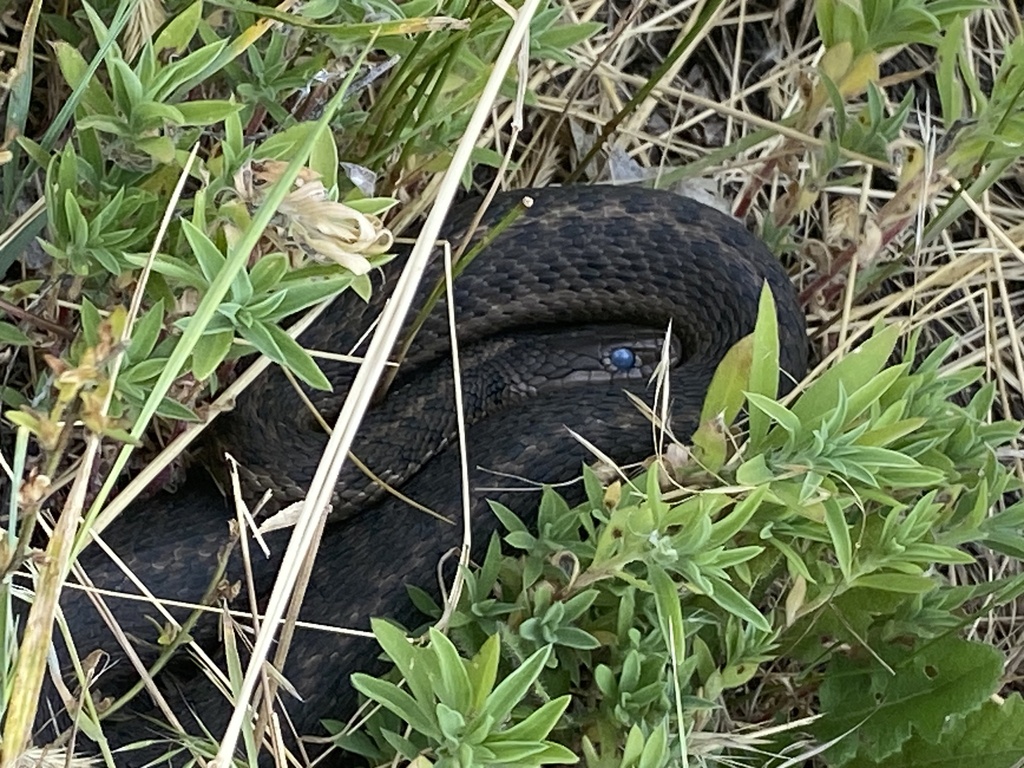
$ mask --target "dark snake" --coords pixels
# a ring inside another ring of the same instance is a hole
[[[807,358],[805,322],[788,275],[767,248],[734,219],[698,203],[666,192],[604,186],[522,190],[497,195],[473,236],[481,239],[528,195],[534,201],[479,253],[455,283],[454,298],[462,365],[472,501],[473,554],[479,557],[499,525],[485,501],[490,498],[512,508],[529,527],[535,525],[538,494],[510,488],[515,477],[548,484],[573,480],[593,458],[569,431],[579,433],[623,467],[651,454],[652,425],[625,396],[627,390],[651,402],[650,379],[671,322],[669,373],[673,433],[683,441],[692,433],[714,369],[730,346],[753,329],[760,291],[766,281],[777,303],[783,390],[805,373]],[[325,533],[302,610],[304,620],[367,630],[370,617],[388,616],[410,627],[423,623],[406,595],[405,584],[417,585],[437,595],[437,562],[461,543],[461,525],[446,524],[381,491],[351,466],[337,487],[335,522]],[[400,491],[458,523],[460,483],[446,308],[444,299],[416,335],[415,344],[384,400],[366,416],[353,452]],[[230,517],[219,489],[194,470],[185,489],[133,504],[103,536],[155,596],[196,602],[207,586]],[[260,377],[217,431],[216,445],[230,448],[246,469],[248,482],[272,486],[286,499],[297,497],[307,485],[326,439],[279,370]],[[285,699],[298,733],[320,732],[319,719],[350,716],[357,702],[347,678],[354,671],[380,672],[374,641],[299,629],[293,641],[284,674],[305,700]],[[390,292],[401,258],[368,304],[348,291],[301,340],[304,346],[339,352],[353,351]],[[119,660],[124,655],[81,592],[67,589],[61,601],[80,655],[99,647]],[[166,686],[173,705],[180,690],[214,734],[221,733],[231,708],[185,662],[172,665],[172,682],[192,672],[194,680]],[[137,602],[109,600],[121,627],[139,643],[142,660],[155,659],[153,611]],[[96,587],[138,594],[125,576],[93,546],[79,558]],[[325,362],[322,366],[335,392],[316,401],[330,423],[355,373],[352,364]],[[288,533],[270,535],[271,559],[253,555],[256,594],[268,594]],[[121,720],[105,720],[104,729],[114,746],[154,735],[138,718]],[[116,694],[136,678],[123,659],[98,681],[102,692]],[[474,202],[453,209],[444,231],[457,243],[479,206]],[[216,642],[217,622],[211,618],[192,631],[198,642]],[[123,756],[118,764],[141,765],[164,747]],[[438,258],[418,293],[421,305],[440,273]],[[242,560],[232,555],[228,579],[243,580]],[[583,500],[579,482],[561,489],[571,503]],[[63,670],[68,671],[67,650],[57,642]],[[246,608],[244,592],[235,607]]]

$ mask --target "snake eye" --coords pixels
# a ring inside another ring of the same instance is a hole
[[[633,351],[626,347],[620,347],[611,351],[609,358],[611,364],[621,371],[628,371],[633,367],[636,361],[636,357]]]

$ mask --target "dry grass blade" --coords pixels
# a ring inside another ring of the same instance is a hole
[[[496,61],[490,78],[442,182],[435,202],[377,330],[336,422],[335,428],[313,480],[299,520],[296,525],[267,607],[267,622],[256,639],[251,660],[239,693],[239,700],[221,744],[216,760],[217,765],[226,766],[230,763],[245,715],[244,703],[252,695],[260,670],[274,637],[274,625],[283,615],[292,597],[302,560],[315,555],[319,522],[325,514],[340,469],[351,446],[362,415],[369,405],[378,380],[397,339],[432,247],[456,191],[459,179],[487,119],[501,83],[527,32],[529,23],[539,3],[535,0],[524,3]]]

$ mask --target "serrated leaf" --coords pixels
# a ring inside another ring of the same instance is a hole
[[[1018,765],[1024,752],[1024,701],[1019,693],[1014,693],[1002,702],[988,700],[978,709],[961,718],[952,720],[937,742],[928,741],[915,733],[904,745],[900,752],[879,762],[865,759],[856,759],[848,764],[849,768],[961,768],[966,765],[982,768],[1011,768]]]
[[[928,642],[917,648],[909,648],[899,643],[880,643],[872,646],[872,652],[851,656],[836,656],[828,667],[819,695],[823,717],[808,729],[822,742],[846,735],[826,752],[831,764],[844,765],[854,758],[879,761],[899,753],[914,733],[932,743],[938,742],[946,725],[976,710],[997,690],[1002,672],[1003,656],[998,650],[988,645],[946,636]]]

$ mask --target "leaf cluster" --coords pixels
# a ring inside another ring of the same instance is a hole
[[[1001,498],[1018,485],[997,457],[997,449],[1020,434],[1020,424],[987,421],[994,388],[978,384],[979,370],[946,370],[947,344],[915,363],[915,344],[893,365],[896,328],[885,329],[833,366],[787,406],[768,394],[780,380],[773,306],[766,291],[756,334],[723,362],[716,377],[741,385],[711,390],[689,464],[657,464],[628,484],[603,485],[585,469],[586,503],[572,509],[550,488],[544,494],[534,532],[507,509],[493,504],[514,555],[503,555],[496,536],[480,569],[466,574],[465,599],[452,621],[451,640],[471,654],[500,637],[504,670],[513,670],[551,649],[524,706],[574,698],[549,735],[596,768],[679,765],[684,755],[737,759],[747,753],[740,739],[699,740],[694,735],[722,730],[744,710],[746,720],[770,722],[778,710],[820,716],[801,734],[783,732],[766,741],[781,753],[811,739],[827,745],[825,765],[868,765],[909,755],[912,743],[947,740],[997,688],[1002,657],[995,648],[959,638],[956,631],[970,621],[970,600],[1009,600],[1022,589],[1018,583],[964,589],[949,578],[951,568],[970,564],[979,548],[1020,555],[1022,503],[1001,507]],[[436,669],[416,673],[443,679],[450,663],[435,658]],[[440,742],[422,731],[428,755]],[[385,698],[363,682],[361,689],[379,703]],[[963,406],[955,398],[972,387],[975,393]],[[422,593],[418,604],[437,615]],[[1006,754],[1017,735],[1006,733]]]

